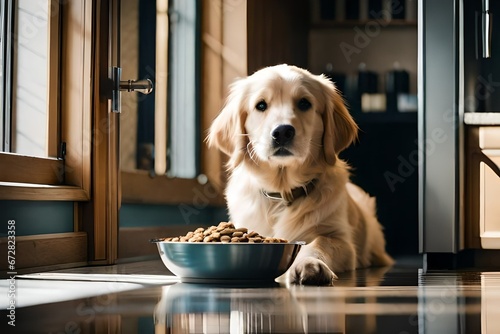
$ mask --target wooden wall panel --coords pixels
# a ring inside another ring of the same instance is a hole
[[[73,233],[66,233],[20,236],[16,236],[15,261],[15,271],[19,273],[24,269],[29,268],[35,270],[38,268],[54,266],[62,267],[66,265],[72,266],[85,265],[87,260],[87,234],[83,232],[75,232]],[[0,262],[0,269],[4,275],[6,271],[14,271],[12,270],[7,270],[7,256],[8,242],[7,238],[0,238],[0,255],[5,261]]]
[[[257,0],[248,0],[247,11],[247,22],[248,38],[247,42],[248,58],[248,73],[252,73],[257,70],[263,67],[283,63],[304,67],[308,67],[308,48],[309,16],[309,1],[303,0],[292,1],[286,0],[275,0],[271,1]]]

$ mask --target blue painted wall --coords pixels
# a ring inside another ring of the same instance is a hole
[[[7,222],[10,220],[15,220],[16,232],[16,236],[22,236],[36,234],[45,234],[56,233],[73,232],[73,202],[47,201],[14,201],[9,200],[5,201],[0,201],[0,236],[5,237],[7,234]]]
[[[7,222],[14,219],[16,223],[16,236],[57,233],[73,232],[73,202],[53,201],[12,201],[0,201],[0,237],[5,237],[7,233]],[[141,227],[175,225],[191,225],[202,226],[215,225],[222,221],[227,221],[228,217],[225,208],[217,207],[198,207],[191,205],[158,205],[136,204],[123,204],[120,211],[120,227]]]
[[[217,207],[199,207],[192,205],[157,205],[135,204],[122,204],[120,212],[120,227],[138,227],[155,226],[178,225],[184,224],[189,225],[203,226],[216,225],[221,221],[228,221],[227,213],[225,208]]]

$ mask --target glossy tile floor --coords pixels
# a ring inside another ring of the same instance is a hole
[[[352,273],[341,274],[334,287],[307,287],[297,286],[287,287],[276,285],[254,287],[244,286],[216,286],[180,283],[172,279],[160,261],[150,261],[137,264],[126,264],[108,267],[87,268],[68,270],[63,272],[83,275],[96,274],[117,275],[118,280],[133,281],[134,274],[158,275],[158,281],[142,282],[138,288],[119,292],[114,291],[96,296],[46,304],[17,308],[15,332],[7,325],[6,316],[2,315],[0,333],[280,333],[500,333],[500,272],[448,271],[424,273],[420,268],[420,262],[381,269],[359,270]],[[74,289],[79,289],[80,282],[74,281]]]

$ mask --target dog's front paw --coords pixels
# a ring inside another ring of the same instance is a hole
[[[333,282],[337,277],[329,267],[322,261],[316,258],[312,257],[307,257],[298,261],[290,270],[290,282],[294,284],[309,285],[333,285]]]

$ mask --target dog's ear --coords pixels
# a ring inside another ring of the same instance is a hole
[[[245,135],[246,131],[244,126],[246,118],[243,105],[243,99],[245,91],[245,86],[244,79],[240,79],[231,85],[229,94],[224,106],[219,114],[215,119],[210,127],[207,139],[209,147],[215,147],[219,149],[230,157],[229,166],[236,166],[243,159],[246,146],[247,139]]]
[[[328,164],[334,165],[337,159],[337,154],[350,145],[357,137],[358,127],[347,109],[343,98],[330,80],[321,75],[320,79],[322,83],[326,98],[325,105],[325,109],[322,116],[324,129],[323,140],[323,147],[325,159]]]

